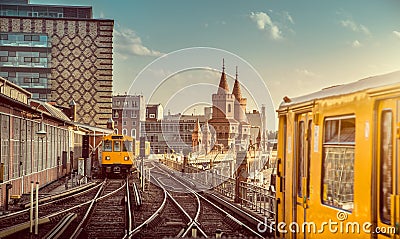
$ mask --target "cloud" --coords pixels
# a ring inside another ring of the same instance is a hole
[[[150,49],[143,45],[141,38],[137,35],[135,31],[127,28],[122,28],[118,29],[114,29],[114,46],[118,54],[123,58],[127,58],[127,55],[148,56],[156,56],[156,57],[164,55],[162,52]]]
[[[306,69],[297,69],[294,71],[298,74],[308,77],[317,77],[319,76],[315,73]]]
[[[282,38],[282,33],[278,26],[272,21],[270,16],[267,13],[263,12],[255,12],[257,13],[251,12],[250,15],[250,19],[254,21],[257,25],[258,29],[263,30],[269,31],[271,35],[271,36],[274,40],[278,40]]]
[[[365,26],[361,24],[359,24],[351,20],[343,20],[340,22],[342,26],[351,30],[355,32],[360,32],[366,34],[364,35],[369,35],[371,34],[368,28]]]
[[[352,42],[352,46],[355,48],[361,47],[363,45],[357,40],[356,40]]]
[[[392,33],[397,37],[400,39],[400,32],[399,31],[395,31],[395,29]]]
[[[284,15],[288,21],[292,24],[294,24],[294,20],[293,19],[289,13],[290,12],[284,12]]]

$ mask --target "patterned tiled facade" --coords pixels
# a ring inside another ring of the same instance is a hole
[[[0,32],[36,33],[47,34],[51,43],[51,96],[49,100],[55,102],[59,105],[67,107],[73,99],[77,105],[77,122],[102,127],[106,127],[106,122],[112,115],[112,52],[113,20],[83,19],[73,19],[14,17],[1,16],[0,21]]]

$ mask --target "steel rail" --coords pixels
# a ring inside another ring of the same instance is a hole
[[[156,217],[160,215],[161,212],[164,208],[166,204],[167,200],[167,192],[156,179],[152,176],[151,176],[156,183],[158,184],[161,189],[163,189],[164,194],[164,198],[162,203],[155,213],[154,213],[146,220],[141,224],[135,228],[131,231],[126,234],[122,239],[129,238],[139,232],[144,227],[153,221]]]
[[[190,190],[191,190],[201,198],[208,203],[218,210],[226,216],[232,219],[232,221],[245,228],[252,233],[258,237],[263,238],[263,236],[233,216],[229,213],[224,210],[220,207],[195,191],[185,184],[181,182],[176,178],[174,176],[170,175],[170,177],[174,179],[178,182],[182,184],[182,185]],[[166,171],[158,166],[155,165],[156,167],[167,174],[169,173]],[[187,181],[188,180],[181,178],[185,181]]]

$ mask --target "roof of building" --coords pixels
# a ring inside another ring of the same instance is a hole
[[[242,98],[241,90],[240,88],[240,84],[238,79],[238,75],[237,66],[236,69],[236,76],[234,85],[232,93],[235,97],[238,100]]]
[[[235,97],[238,100],[242,98],[241,90],[240,88],[240,84],[237,78],[236,79],[234,85],[233,91],[232,93]]]
[[[44,111],[48,113],[52,116],[61,120],[68,122],[70,122],[70,120],[68,116],[63,113],[60,109],[52,105],[47,102],[45,102],[33,99],[30,99],[30,103],[31,101],[34,105],[30,104],[33,106],[36,106],[37,109],[41,111]]]
[[[228,86],[226,78],[225,70],[224,59],[223,61],[223,66],[220,80],[219,84],[219,88],[218,89],[217,94],[228,94],[229,90],[229,86]]]
[[[359,80],[355,82],[329,87],[313,93],[298,97],[292,98],[285,97],[285,101],[281,103],[280,107],[284,107],[292,105],[317,99],[327,98],[329,97],[349,94],[351,93],[358,92],[378,87],[389,86],[389,85],[400,84],[400,71],[396,71],[391,73],[380,75],[370,77]]]
[[[88,125],[75,122],[73,123],[74,125],[87,130],[90,131],[100,133],[110,134],[114,132],[113,131],[112,129],[104,128],[97,127],[91,126]]]

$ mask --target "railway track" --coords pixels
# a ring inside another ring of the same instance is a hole
[[[161,204],[155,212],[148,218],[144,222],[140,224],[127,234],[125,238],[138,238],[142,239],[149,238],[161,238],[173,236],[178,235],[182,233],[185,227],[191,220],[190,216],[186,213],[182,207],[172,198],[163,185],[154,177],[152,179],[153,184],[161,189],[163,193],[163,199]]]
[[[175,175],[171,176],[168,172],[154,165],[152,172],[152,183],[163,189],[165,195],[163,203],[157,212],[147,221],[136,228],[129,235],[135,238],[150,238],[179,237],[193,237],[195,233],[198,238],[214,237],[217,233],[226,237],[249,238],[263,238],[260,234],[248,227],[233,215],[227,212],[188,186],[182,183]]]
[[[91,204],[83,210],[83,209],[78,212],[78,217],[71,225],[67,225],[62,229],[66,231],[60,238],[122,238],[126,231],[126,227],[127,223],[125,221],[126,217],[125,212],[127,208],[125,202],[126,184],[126,180],[111,180],[107,179],[94,198],[89,203]]]
[[[85,223],[84,229],[79,233],[79,237],[92,238],[121,238],[125,235],[127,226],[126,223],[126,213],[127,209],[125,205],[126,185],[126,181],[116,180],[108,180],[108,181],[103,190],[101,197],[98,198],[92,212],[88,218],[87,223]]]
[[[49,222],[44,225],[40,225],[40,228],[38,237],[44,236],[51,226],[56,224],[66,213],[79,210],[79,208],[87,206],[87,202],[91,200],[95,195],[101,184],[98,185],[73,194],[68,196],[63,197],[48,201],[43,203],[39,203],[39,222]],[[30,238],[29,227],[30,210],[28,208],[6,215],[0,217],[0,237],[5,238]]]

